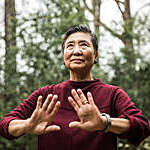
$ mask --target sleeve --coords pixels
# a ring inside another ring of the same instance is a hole
[[[42,96],[43,97],[43,101],[45,100],[49,92],[49,88],[47,85],[46,87],[40,88],[31,94],[28,98],[29,99],[24,100],[24,102],[22,103],[16,108],[8,114],[2,119],[0,121],[0,135],[7,139],[11,140],[19,137],[13,137],[13,136],[9,134],[8,129],[8,128],[10,121],[17,119],[21,119],[24,120],[30,117],[32,114],[36,106],[37,100],[39,96]]]
[[[130,143],[136,146],[138,146],[144,139],[150,135],[150,128],[148,120],[142,113],[142,111],[135,106],[135,105],[130,99],[126,92],[125,93],[122,89],[118,89],[115,94],[115,109],[117,112],[118,118],[125,118],[129,120],[130,122],[130,126],[128,130],[124,133],[120,135],[119,134],[119,138],[123,138],[127,139]]]

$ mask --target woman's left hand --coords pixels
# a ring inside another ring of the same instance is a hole
[[[68,97],[68,99],[69,101],[76,111],[78,116],[80,120],[80,122],[76,121],[71,122],[69,125],[69,127],[74,128],[79,128],[88,131],[92,131],[103,130],[105,127],[107,123],[107,121],[105,117],[101,115],[100,111],[99,110],[95,104],[91,93],[89,91],[87,94],[87,99],[81,89],[78,89],[77,91],[73,89],[71,92],[72,93],[72,97]]]

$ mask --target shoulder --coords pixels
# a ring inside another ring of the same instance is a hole
[[[53,87],[56,85],[54,84],[50,85],[47,85],[37,89],[29,95],[28,99],[32,100],[30,99],[36,99],[40,96],[43,96],[41,97],[46,98],[48,94],[52,93],[53,91]]]
[[[65,88],[68,84],[68,82],[66,81],[64,81],[62,82],[50,85],[47,85],[36,90],[35,92],[40,93],[42,95],[47,95],[51,93],[52,94],[56,92],[53,92],[59,89]]]
[[[117,96],[122,97],[128,97],[128,96],[127,92],[120,87],[115,85],[108,84],[104,83],[99,80],[101,82],[98,82],[97,87],[98,87],[102,88],[100,89],[106,92],[107,94],[107,92],[112,94],[112,97],[117,97],[115,96],[119,97]]]
[[[97,80],[96,84],[97,83],[96,85],[99,87],[103,88],[102,89],[114,92],[122,90],[119,86],[111,85],[112,84],[107,84],[103,82],[99,79],[95,79]]]

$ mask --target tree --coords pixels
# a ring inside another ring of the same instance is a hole
[[[18,50],[16,46],[16,15],[15,4],[15,0],[5,0],[5,48],[5,59],[4,80],[5,84],[4,88],[6,92],[5,91],[4,97],[3,97],[5,101],[9,101],[15,99],[17,91],[16,93],[17,77],[18,79],[17,74],[16,67],[17,69],[16,57]]]
[[[102,28],[102,27],[114,37],[116,38],[123,43],[123,47],[120,49],[121,57],[120,56],[116,56],[116,54],[112,53],[112,58],[109,60],[107,65],[114,71],[114,76],[110,79],[110,83],[121,87],[126,91],[127,91],[132,100],[136,103],[137,107],[141,108],[146,116],[149,116],[149,109],[146,107],[150,105],[149,100],[149,94],[148,94],[150,87],[148,83],[149,79],[148,75],[149,69],[148,70],[149,63],[146,61],[144,61],[145,56],[142,56],[141,53],[142,50],[141,47],[143,44],[147,44],[145,39],[146,39],[145,34],[143,34],[144,30],[149,30],[144,28],[148,20],[148,16],[142,17],[138,16],[140,10],[150,4],[145,5],[134,14],[136,15],[130,15],[134,13],[131,13],[130,0],[114,0],[115,5],[116,4],[121,15],[120,21],[121,22],[117,23],[114,21],[113,22],[120,25],[121,23],[121,27],[120,30],[110,27],[106,24],[100,19],[95,19],[97,18],[94,12],[95,8],[94,10],[93,4],[96,0],[92,1],[92,8],[88,7],[88,6],[85,2],[87,2],[88,1],[84,0],[84,2],[85,7],[93,16],[93,22],[97,21],[98,25]],[[130,149],[135,149],[135,147],[131,146],[130,145]],[[97,9],[98,13],[96,14],[100,13],[100,9]],[[138,61],[142,62],[139,65]],[[100,29],[101,34],[99,33],[100,36],[102,33]],[[122,145],[126,145],[126,141],[125,143]],[[145,66],[144,68],[142,67]]]
[[[10,50],[12,50],[14,45],[18,44],[18,51],[12,51],[17,53],[17,54],[25,64],[23,67],[20,62],[16,62],[12,65],[17,65],[18,69],[14,68],[18,76],[18,83],[14,81],[13,88],[9,90],[14,94],[13,90],[17,87],[18,99],[20,100],[13,99],[11,105],[6,104],[6,107],[10,110],[17,106],[16,101],[18,104],[28,97],[31,93],[31,92],[38,88],[43,86],[48,85],[59,82],[68,78],[68,71],[65,67],[63,61],[63,55],[61,47],[62,40],[63,38],[63,34],[69,26],[76,24],[83,23],[87,23],[84,14],[84,9],[80,7],[79,1],[69,0],[68,1],[64,0],[52,0],[48,1],[45,1],[46,12],[37,11],[36,13],[29,14],[29,16],[24,18],[20,18],[17,14],[16,19],[16,25],[17,31],[16,33],[15,27],[13,31],[9,29],[9,33],[14,33],[15,31],[14,38],[17,42],[15,42],[13,46],[10,46]],[[2,138],[0,140],[0,149],[13,150],[11,149],[20,150],[32,150],[36,149],[37,141],[36,136],[26,135],[14,141],[9,141]],[[6,110],[1,109],[1,118],[6,112]],[[11,53],[11,56],[16,56],[16,53]],[[1,108],[3,105],[1,102],[0,104]],[[26,69],[21,69],[25,66]],[[13,75],[11,71],[11,78]]]
[[[69,1],[68,2],[64,1],[59,1],[50,0],[52,1],[47,1],[46,6],[46,13],[38,12],[35,14],[31,15],[30,19],[24,18],[29,23],[28,27],[24,26],[24,21],[22,22],[20,28],[20,32],[18,33],[18,37],[23,44],[22,49],[22,58],[26,63],[28,70],[20,73],[23,79],[24,77],[24,82],[23,86],[27,86],[26,89],[30,89],[27,87],[31,87],[34,89],[40,87],[44,85],[55,83],[63,80],[68,78],[68,72],[64,65],[63,60],[63,55],[61,45],[63,37],[63,34],[69,26],[76,24],[82,23],[86,23],[86,20],[84,16],[84,10],[80,7],[79,2]],[[28,29],[33,30],[28,33]],[[38,35],[39,39],[36,39]]]
[[[99,34],[100,33],[100,29],[99,22],[101,22],[100,19],[100,14],[102,1],[100,0],[93,0],[91,1],[92,7],[92,8],[89,7],[87,3],[89,2],[87,0],[83,0],[84,5],[87,11],[88,10],[93,16],[93,21],[94,25],[95,33]]]

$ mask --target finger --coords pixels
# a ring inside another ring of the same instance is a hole
[[[51,101],[48,106],[47,111],[49,113],[52,111],[55,105],[58,98],[58,96],[56,95],[54,95]]]
[[[41,107],[42,101],[42,96],[39,96],[37,102],[36,108],[38,111]]]
[[[44,103],[42,107],[43,110],[47,110],[47,108],[53,96],[54,95],[50,94],[47,96],[47,98]]]
[[[77,104],[73,99],[72,97],[68,97],[68,100],[73,107],[76,111],[76,113],[79,109],[79,106]]]
[[[87,95],[89,103],[94,106],[95,105],[91,92],[88,92]]]
[[[93,127],[92,129],[90,124],[88,123],[90,122],[87,122],[83,124],[79,123],[81,122],[73,121],[75,122],[71,122],[69,125],[70,128],[79,128],[83,130],[89,131],[93,131]]]
[[[69,125],[70,128],[81,128],[81,123],[77,121],[72,121],[74,122],[70,122]]]
[[[87,99],[81,89],[78,89],[77,92],[79,95],[81,99],[82,105],[86,100],[87,102]]]
[[[73,97],[76,101],[79,106],[83,105],[82,104],[81,99],[77,93],[75,89],[74,88],[71,92]]]
[[[51,113],[50,112],[51,118],[52,120],[53,118],[58,111],[60,107],[60,101],[57,101]]]
[[[61,130],[60,126],[54,125],[50,125],[52,126],[49,126],[46,128],[44,133],[48,133],[53,131],[57,131]]]

